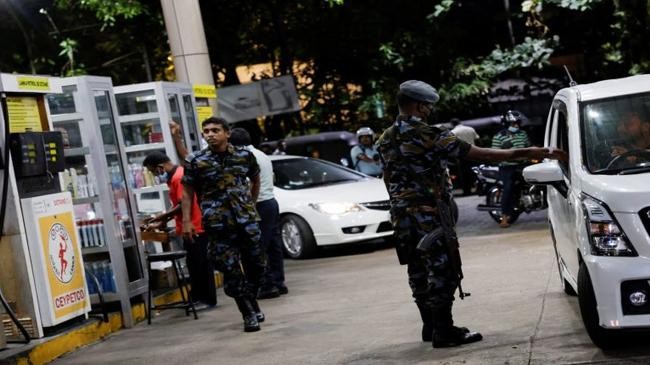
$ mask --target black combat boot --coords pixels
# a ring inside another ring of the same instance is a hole
[[[422,330],[422,342],[431,342],[433,337],[434,324],[433,323],[433,310],[421,303],[416,303],[418,307],[421,317],[423,323]],[[470,331],[465,327],[461,327],[451,326],[456,330],[467,333]]]
[[[254,311],[256,315],[258,322],[260,323],[264,322],[265,318],[265,316],[263,312],[262,312],[256,299],[250,299],[251,304]]]
[[[483,337],[479,332],[464,331],[460,328],[456,327],[452,327],[448,329],[440,329],[442,330],[435,329],[433,335],[432,346],[436,348],[453,347],[465,344],[481,341]]]
[[[457,327],[453,325],[453,320],[451,312],[451,305],[436,308],[432,311],[434,327],[433,333],[432,344],[434,348],[452,347],[479,341],[482,340],[482,335],[477,332],[470,332],[466,327]]]
[[[237,305],[242,315],[244,322],[244,332],[252,332],[259,331],[260,327],[256,312],[254,310],[251,301],[247,298],[242,297],[235,299]]]

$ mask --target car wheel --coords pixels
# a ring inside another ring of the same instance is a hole
[[[591,279],[586,266],[584,262],[580,264],[578,275],[578,298],[582,319],[588,334],[594,344],[602,349],[610,349],[618,347],[620,343],[619,339],[616,335],[618,334],[616,330],[605,329],[600,326],[596,300]]]
[[[290,258],[299,259],[307,258],[313,256],[316,250],[316,245],[312,230],[311,229],[306,221],[297,215],[286,215],[281,218],[281,235],[285,254]]]
[[[501,200],[502,190],[500,186],[493,186],[486,194],[486,205],[501,205]],[[488,212],[489,214],[495,222],[500,223],[501,221],[501,210],[492,210]],[[510,224],[515,223],[519,216],[521,212],[515,208],[515,209],[510,217]]]

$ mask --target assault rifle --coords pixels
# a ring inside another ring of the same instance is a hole
[[[441,225],[421,238],[416,247],[420,251],[427,252],[439,239],[446,246],[449,259],[452,268],[457,276],[458,282],[459,297],[462,301],[466,297],[471,295],[471,293],[463,291],[461,282],[464,277],[462,270],[462,264],[459,249],[459,243],[455,232],[452,213],[449,205],[441,199],[436,199],[436,203],[439,215]]]

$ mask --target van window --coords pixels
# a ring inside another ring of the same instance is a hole
[[[626,170],[650,167],[650,93],[627,95],[620,97],[594,101],[586,103],[581,106],[581,117],[584,161],[588,170],[593,173],[608,174],[615,174]]]
[[[557,148],[564,150],[568,154],[570,153],[569,138],[569,133],[567,121],[566,111],[562,109],[558,109],[557,118],[557,125],[556,129],[557,135]],[[566,162],[559,161],[559,163],[564,172],[570,180],[571,173],[570,168],[570,164]]]

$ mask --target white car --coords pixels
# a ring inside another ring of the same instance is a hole
[[[274,194],[278,202],[281,218],[281,233],[285,251],[291,258],[305,258],[314,254],[317,247],[373,240],[392,235],[392,228],[389,215],[389,197],[383,181],[327,161],[305,157],[280,155],[271,157],[275,178]]]
[[[578,295],[582,318],[587,331],[594,344],[602,348],[614,347],[619,344],[624,329],[650,329],[650,74],[575,86],[560,90],[554,98],[547,123],[545,139],[545,146],[561,148],[569,153],[568,163],[549,161],[527,167],[523,173],[526,180],[532,183],[548,185],[548,214],[560,275],[566,293]]]

